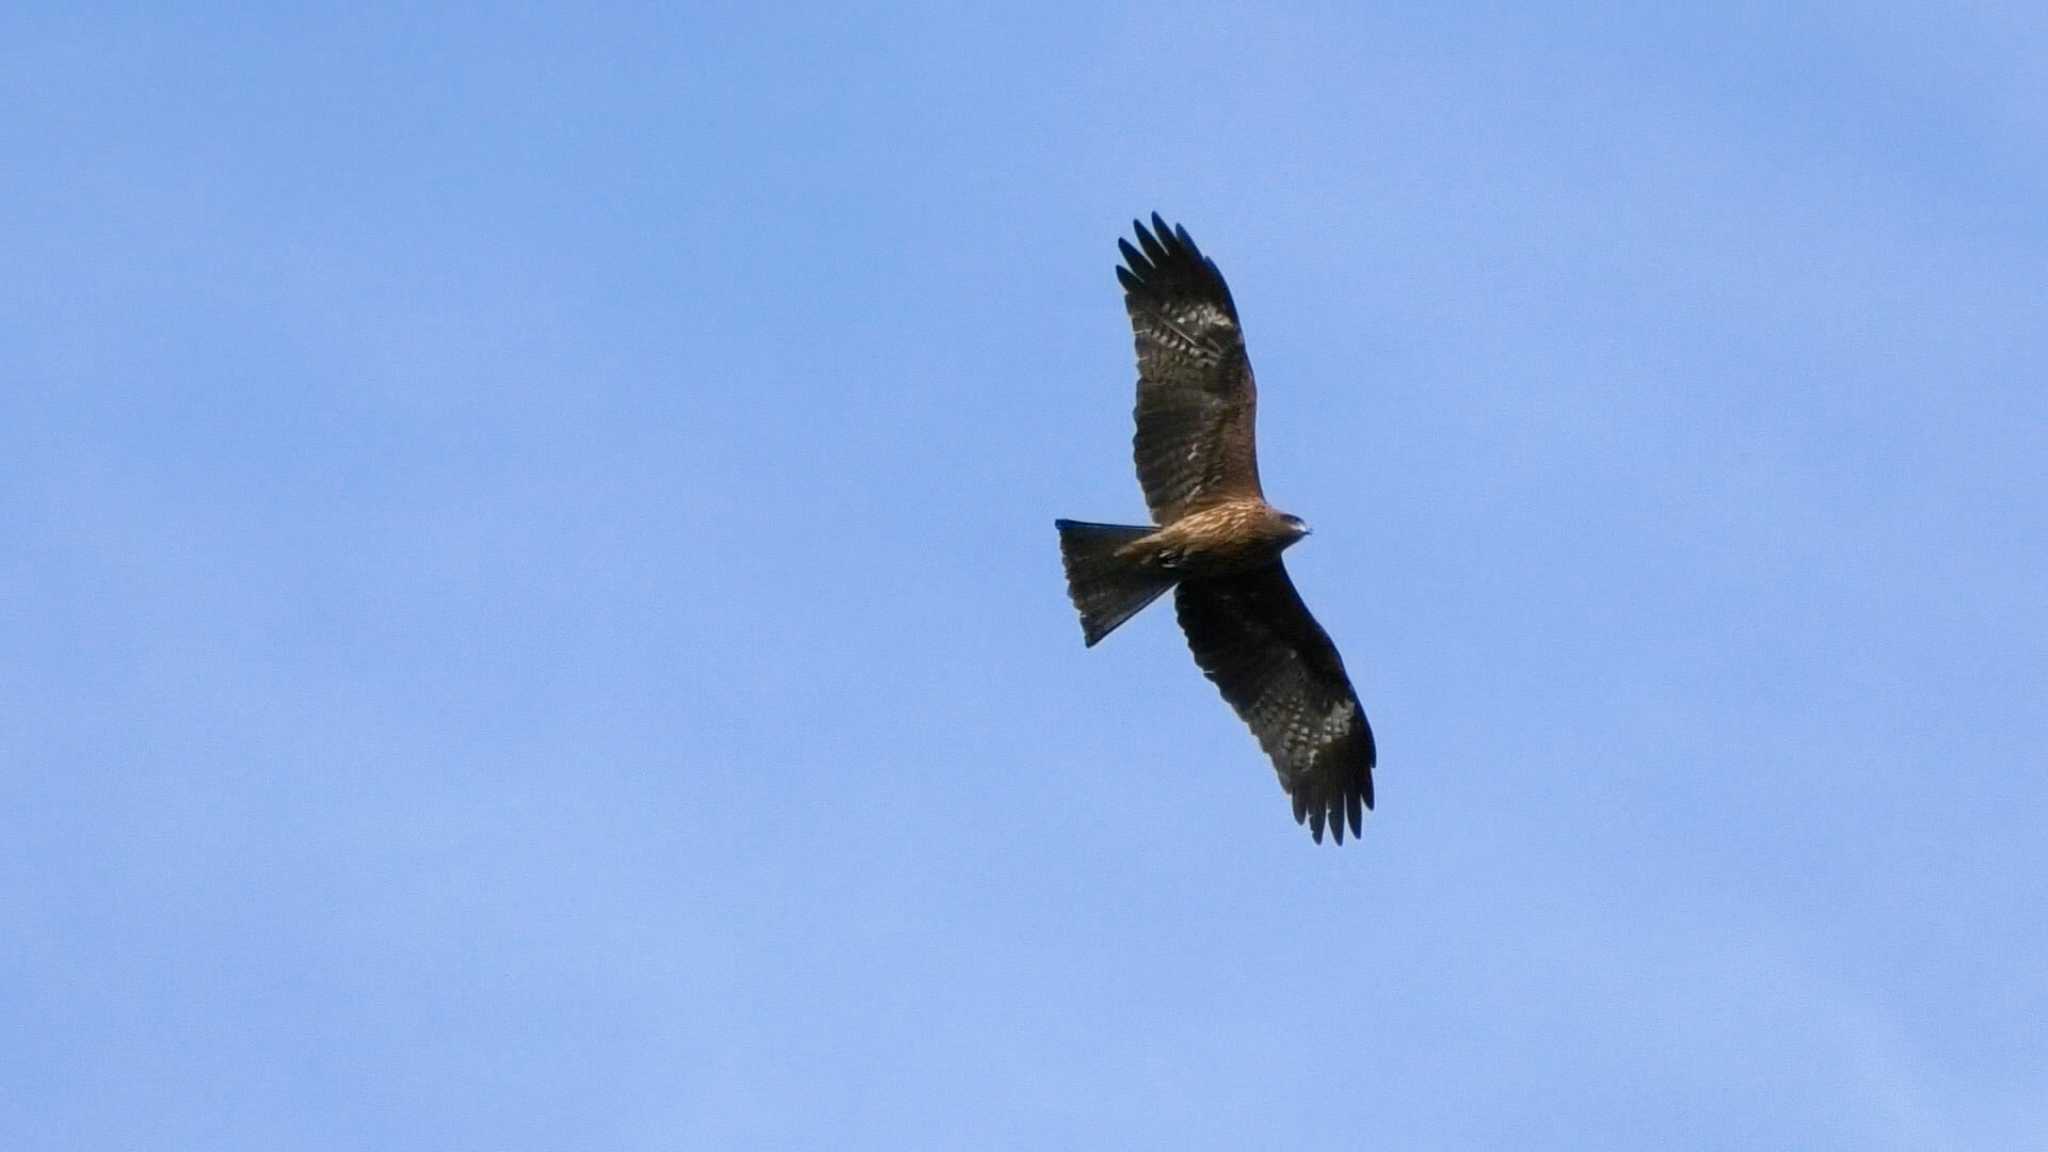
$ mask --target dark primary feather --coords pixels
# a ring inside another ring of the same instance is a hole
[[[1204,257],[1184,228],[1169,229],[1155,212],[1151,230],[1134,221],[1138,245],[1119,241],[1125,264],[1117,269],[1134,333],[1139,370],[1134,452],[1139,478],[1155,522],[1165,524],[1215,498],[1261,496],[1255,449],[1256,385],[1229,290],[1214,262]]]
[[[1306,822],[1319,843],[1327,823],[1342,844],[1347,824],[1354,837],[1360,832],[1364,809],[1373,807],[1372,772],[1377,756],[1371,730],[1334,645],[1307,609],[1282,565],[1277,563],[1242,576],[1186,581],[1176,591],[1177,614],[1198,664],[1249,727],[1273,761],[1282,784],[1291,797],[1297,822]]]

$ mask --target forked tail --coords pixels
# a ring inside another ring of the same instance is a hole
[[[1085,643],[1092,646],[1167,590],[1176,582],[1169,576],[1163,576],[1116,554],[1120,548],[1153,532],[1152,528],[1060,520],[1056,520],[1070,597],[1081,616]]]

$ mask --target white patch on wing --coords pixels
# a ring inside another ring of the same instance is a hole
[[[1350,727],[1357,710],[1355,704],[1348,700],[1341,700],[1326,713],[1322,729],[1325,738],[1334,738],[1341,735]]]

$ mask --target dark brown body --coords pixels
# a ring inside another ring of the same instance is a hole
[[[1119,558],[1178,580],[1240,575],[1274,563],[1285,549],[1308,533],[1297,518],[1281,513],[1260,499],[1241,499],[1220,503],[1191,512],[1118,550]]]

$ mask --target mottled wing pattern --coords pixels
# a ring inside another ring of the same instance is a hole
[[[1186,511],[1220,497],[1261,495],[1255,452],[1256,389],[1234,305],[1222,275],[1182,227],[1169,229],[1155,212],[1151,231],[1134,221],[1138,244],[1118,242],[1126,265],[1117,268],[1134,332],[1139,371],[1134,452],[1140,482],[1156,523],[1170,523]]]
[[[1282,565],[1276,563],[1240,577],[1184,581],[1175,593],[1178,616],[1198,664],[1250,728],[1273,761],[1298,823],[1306,822],[1318,843],[1327,823],[1342,844],[1347,823],[1354,837],[1360,832],[1364,809],[1373,807],[1372,771],[1377,758],[1372,732],[1333,643],[1307,609]]]

